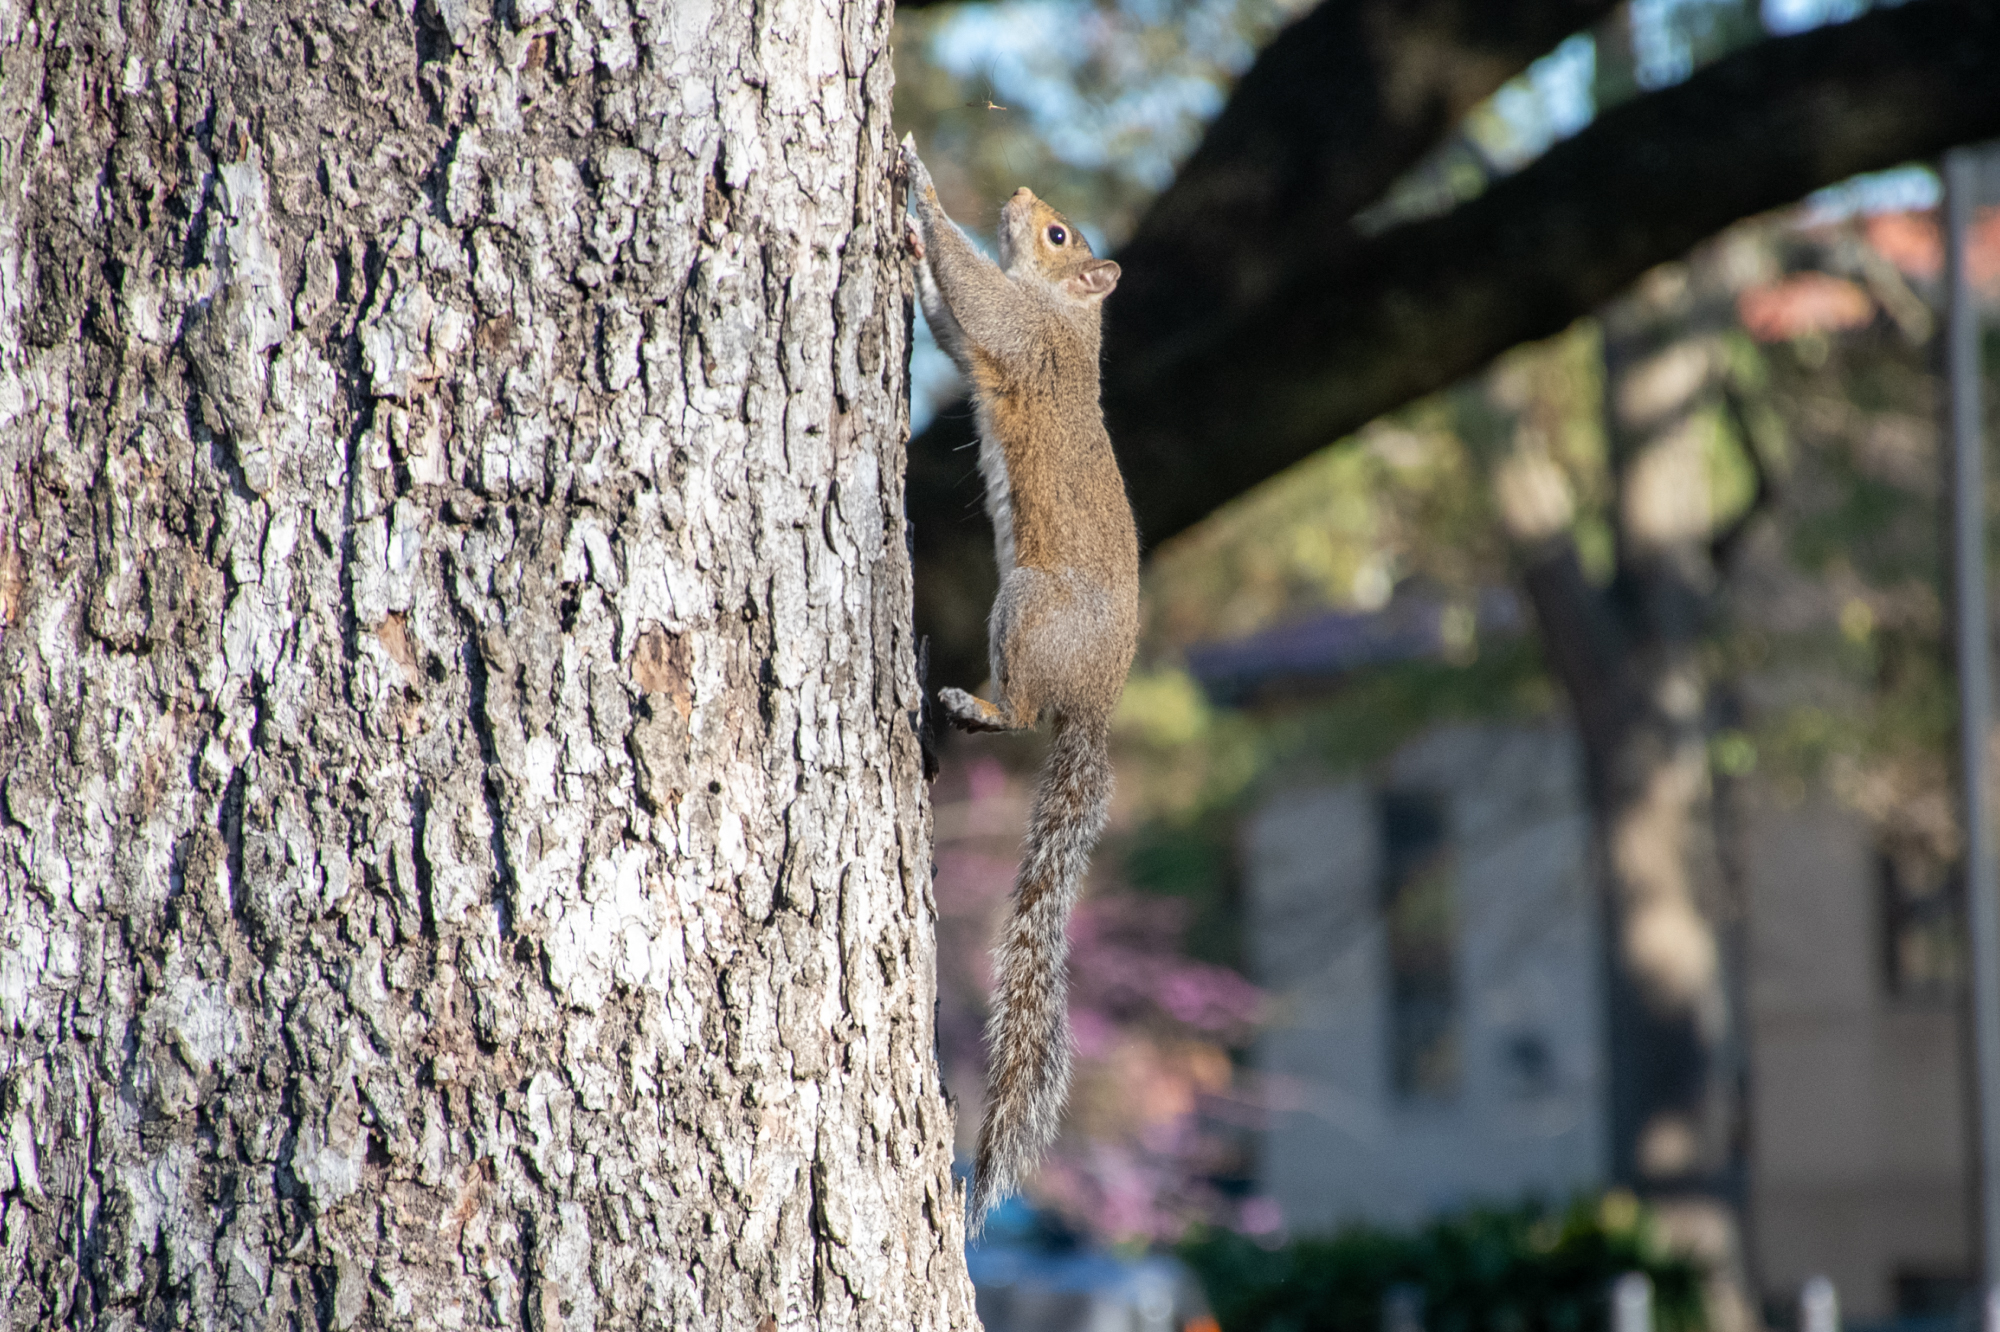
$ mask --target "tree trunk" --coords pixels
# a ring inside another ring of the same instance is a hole
[[[930,818],[919,773],[902,494],[907,303],[890,182],[888,12],[868,0],[580,6],[565,0],[424,0],[414,11],[269,0],[97,5],[0,4],[0,1300],[7,1326],[965,1327],[972,1323],[946,1109],[934,1061]]]
[[[1709,1266],[1708,1312],[1713,1332],[1741,1332],[1757,1323],[1743,1248],[1742,1208],[1747,1180],[1744,1056],[1736,990],[1741,919],[1719,854],[1707,744],[1712,712],[1702,646],[1713,619],[1719,541],[1709,482],[1709,437],[1726,364],[1718,330],[1734,315],[1712,254],[1657,270],[1603,314],[1604,411],[1615,489],[1616,570],[1608,589],[1590,586],[1567,532],[1569,497],[1539,441],[1554,431],[1526,420],[1495,476],[1500,511],[1510,534],[1527,553],[1523,574],[1549,660],[1569,696],[1583,746],[1603,876],[1611,1174],[1657,1207],[1670,1239]]]

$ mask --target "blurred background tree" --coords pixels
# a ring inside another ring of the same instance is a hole
[[[1146,949],[1240,969],[1234,816],[1261,792],[1306,772],[1351,771],[1441,718],[1540,715],[1564,703],[1582,735],[1609,930],[1613,1178],[1674,1212],[1715,1273],[1710,1315],[1735,1327],[1751,1319],[1735,1217],[1744,1197],[1747,1132],[1741,1010],[1742,905],[1729,851],[1737,780],[1757,771],[1784,792],[1827,783],[1924,882],[1943,882],[1958,848],[1949,777],[1951,705],[1938,543],[1936,393],[1927,346],[1939,293],[1934,176],[1897,163],[2000,131],[2000,21],[1989,6],[1927,0],[1886,8],[1824,0],[1459,4],[1130,4],[1022,0],[920,8],[900,18],[898,114],[937,159],[948,208],[970,224],[1025,181],[1071,212],[1126,268],[1107,343],[1106,406],[1151,555],[1145,652],[1121,717],[1121,804],[1099,886],[1173,901],[1185,938],[1154,930]],[[1445,659],[1356,670],[1335,690],[1243,711],[1215,706],[1182,671],[1185,650],[1331,609],[1366,613],[1414,591],[1461,609],[1503,585],[1518,588],[1539,629],[1528,638],[1467,639]],[[1096,1142],[1144,1135],[1088,1108],[1148,1104],[1142,1095],[1086,1096],[1049,1187],[1082,1219],[1115,1236],[1162,1236],[1194,1217],[1259,1227],[1242,1144],[1264,1093],[1240,1067],[1156,1058],[1143,1076],[1174,1081],[1178,1148],[1151,1157],[1155,1196],[1176,1200],[1140,1224],[1111,1220],[1110,1184],[1077,1185]],[[932,420],[911,451],[919,610],[941,679],[979,681],[991,574],[962,406],[940,358],[918,377]],[[1242,1047],[1240,1007],[1226,1024],[1177,1036],[1222,1052]],[[1924,936],[1936,971],[1958,966],[1950,939]],[[1158,1007],[1108,1020],[1160,1030]],[[1114,1085],[1130,1060],[1085,1075]]]

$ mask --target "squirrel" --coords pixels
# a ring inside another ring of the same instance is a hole
[[[1120,278],[1119,264],[1095,257],[1086,238],[1063,216],[1023,186],[1001,209],[998,266],[981,253],[942,209],[929,175],[907,135],[898,160],[915,216],[907,220],[920,300],[930,329],[972,386],[987,510],[994,529],[1000,588],[988,619],[991,672],[998,703],[947,687],[937,697],[947,720],[968,732],[1025,731],[1050,718],[1053,742],[1035,792],[1010,914],[995,952],[995,994],[988,1029],[988,1096],[968,1201],[972,1231],[1039,1158],[1058,1132],[1070,1077],[1065,925],[1109,810],[1113,779],[1108,752],[1111,720],[1134,656],[1138,625],[1139,552],[1135,520],[1101,414],[1099,375],[1101,306]]]

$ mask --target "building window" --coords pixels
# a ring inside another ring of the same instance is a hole
[[[1447,835],[1446,801],[1434,792],[1385,791],[1379,805],[1383,855],[1382,903],[1390,966],[1390,1050],[1392,1086],[1400,1097],[1437,1100],[1453,1095],[1459,1087],[1461,1060],[1459,998],[1456,972],[1457,908],[1453,867]]]
[[[1508,1095],[1516,1099],[1534,1099],[1547,1096],[1557,1090],[1558,1082],[1555,1056],[1547,1039],[1540,1032],[1520,1031],[1504,1036],[1499,1045],[1502,1085]]]
[[[1967,976],[1967,940],[1964,926],[1962,881],[1954,869],[1926,856],[1882,852],[1878,857],[1882,928],[1884,978],[1888,992],[1897,998],[1951,1000],[1959,994]]]
[[[1898,1320],[1934,1320],[1938,1326],[1951,1327],[1967,1309],[1973,1308],[1978,1290],[1978,1282],[1971,1274],[1960,1271],[1900,1269],[1893,1274],[1894,1307]]]

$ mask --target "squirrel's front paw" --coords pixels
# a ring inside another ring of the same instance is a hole
[[[925,260],[927,252],[921,231],[914,218],[906,217],[905,242],[914,259],[920,262]]]
[[[913,198],[922,198],[935,193],[929,173],[918,155],[913,136],[906,133],[898,148],[895,173],[900,178],[909,182]]]

